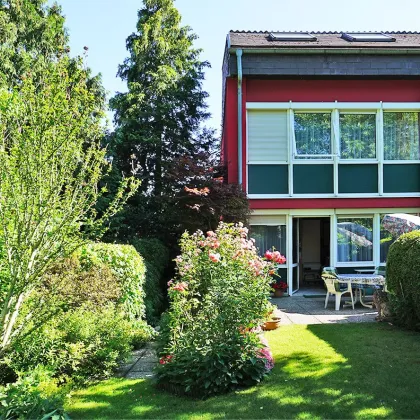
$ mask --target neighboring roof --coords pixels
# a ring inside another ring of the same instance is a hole
[[[383,31],[373,32],[371,33],[381,33],[395,37],[395,42],[362,42],[348,41],[341,37],[343,32],[348,32],[352,33],[352,31],[332,32],[296,31],[297,32],[308,32],[316,37],[317,41],[282,41],[270,40],[269,33],[282,31],[230,31],[228,35],[228,44],[230,48],[242,48],[247,49],[274,48],[278,49],[285,48],[296,48],[315,49],[319,48],[358,49],[370,48],[399,49],[420,48],[420,32]]]

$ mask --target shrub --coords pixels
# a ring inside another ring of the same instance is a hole
[[[269,258],[265,259],[258,257],[253,240],[247,240],[247,229],[240,224],[234,226],[221,222],[216,232],[208,232],[206,237],[199,231],[192,235],[185,233],[181,240],[181,255],[176,259],[178,273],[175,280],[169,282],[170,309],[165,317],[166,323],[164,334],[168,341],[162,345],[160,365],[157,370],[157,381],[160,386],[190,395],[205,396],[221,393],[260,381],[272,366],[267,348],[261,342],[255,330],[264,322],[267,310],[267,304],[272,282],[271,274],[275,272],[277,253],[270,253]]]
[[[386,273],[387,287],[389,292],[389,303],[396,323],[411,329],[420,330],[420,279],[419,275],[420,271],[420,231],[413,231],[399,237],[390,247],[387,260]]]
[[[156,326],[163,308],[162,278],[164,271],[168,264],[169,260],[169,250],[157,239],[133,239],[131,243],[142,257],[144,258],[146,266],[146,275],[144,288],[145,290],[145,296],[146,318],[148,323]]]
[[[71,257],[57,262],[44,276],[42,285],[31,299],[34,305],[39,305],[39,301],[45,301],[49,307],[59,307],[66,310],[82,306],[83,304],[90,303],[94,307],[102,307],[107,305],[111,302],[116,303],[120,301],[122,296],[122,289],[120,283],[115,275],[108,266],[102,263],[92,264],[88,266],[82,266],[79,256],[76,254]]]
[[[100,266],[103,264],[108,267],[116,278],[121,288],[121,296],[118,303],[122,304],[127,315],[132,319],[144,317],[145,310],[144,299],[145,266],[143,258],[138,254],[133,246],[129,245],[124,245],[100,243],[90,243],[79,250],[77,255],[80,259],[82,267],[86,270]]]
[[[108,305],[108,307],[95,310],[84,306],[68,312],[62,313],[46,322],[41,329],[35,330],[15,343],[13,351],[9,356],[11,366],[17,371],[26,371],[38,365],[44,365],[61,381],[73,380],[80,383],[90,379],[108,377],[118,365],[119,360],[125,357],[129,352],[134,341],[139,345],[141,340],[148,341],[150,337],[150,328],[142,321],[130,321],[120,312],[116,311],[114,305]]]
[[[0,418],[5,419],[52,419],[56,420],[69,419],[63,408],[63,393],[59,392],[56,383],[49,375],[46,371],[38,368],[32,372],[19,377],[16,382],[5,387],[0,387]]]

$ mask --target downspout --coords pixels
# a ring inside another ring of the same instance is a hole
[[[242,186],[242,49],[236,50],[237,62],[238,86],[238,184]]]

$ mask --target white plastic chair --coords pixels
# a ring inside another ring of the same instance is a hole
[[[333,267],[324,267],[322,274],[322,278],[327,288],[325,303],[325,308],[327,308],[329,296],[334,294],[336,299],[335,302],[335,310],[340,310],[341,296],[346,293],[350,293],[351,300],[352,304],[352,308],[354,309],[354,305],[353,294],[352,290],[351,283],[347,283],[347,289],[341,289],[339,285],[343,285],[346,283],[340,283],[338,280],[337,273]]]

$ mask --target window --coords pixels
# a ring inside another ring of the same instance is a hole
[[[255,239],[255,244],[257,248],[260,255],[264,255],[265,251],[273,248],[273,247],[283,255],[286,255],[286,225],[274,226],[251,225],[250,233],[250,237]]]
[[[294,118],[295,150],[295,158],[331,158],[331,113],[295,113]]]
[[[287,161],[288,159],[288,146],[287,111],[248,111],[248,157],[249,161],[254,162]]]
[[[419,129],[419,114],[415,112],[385,112],[383,116],[384,126],[384,156],[385,160],[420,160]]]
[[[340,114],[339,120],[340,128],[340,136],[341,140],[340,144],[341,156],[342,159],[374,159],[376,156],[376,114]]]
[[[316,41],[317,39],[315,36],[309,33],[299,32],[272,32],[274,33],[270,33],[269,38],[270,40],[279,41]]]
[[[369,33],[342,33],[342,38],[352,42],[392,42],[396,40],[394,37],[380,33],[371,33],[367,32]]]
[[[368,262],[373,261],[373,218],[339,218],[337,225],[337,262]]]
[[[390,247],[395,241],[397,238],[395,237],[388,231],[383,227],[381,222],[380,228],[380,263],[385,263],[387,259],[388,252]],[[381,214],[380,217],[381,221],[385,215],[386,214]]]

